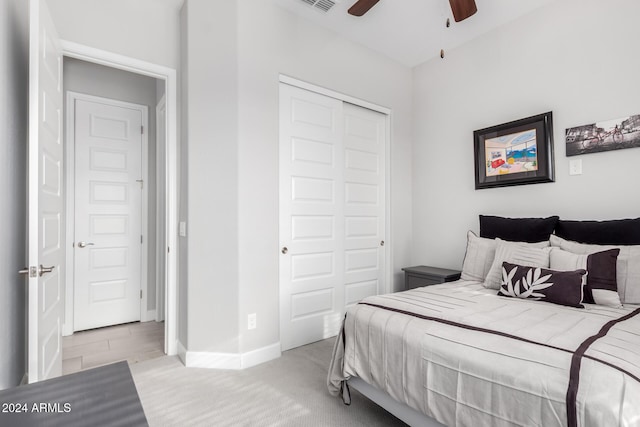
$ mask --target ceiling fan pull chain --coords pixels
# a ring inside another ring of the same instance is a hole
[[[441,8],[441,17],[446,17],[445,26],[445,30],[441,30],[440,35],[440,44],[444,47],[440,49],[440,58],[443,59],[445,58],[444,42],[446,29],[450,28],[451,24],[450,18],[446,15],[448,15],[448,12],[443,9],[445,8]]]

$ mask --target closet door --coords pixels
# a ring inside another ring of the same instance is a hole
[[[344,237],[344,305],[348,307],[368,296],[378,294],[384,290],[385,256],[384,245],[386,200],[385,193],[386,116],[380,113],[350,104],[344,103],[342,148],[344,161],[343,167],[344,179],[342,184],[344,188]]]
[[[281,83],[280,90],[280,259],[281,342],[283,351],[336,335],[347,306],[367,296],[379,293],[384,273],[384,251],[380,245],[384,235],[385,194],[384,189],[385,116],[329,97]]]

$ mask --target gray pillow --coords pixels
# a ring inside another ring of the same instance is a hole
[[[626,246],[584,244],[571,241],[552,235],[550,238],[551,245],[576,254],[592,254],[610,249],[621,249],[617,259],[616,270],[618,293],[623,304],[640,304],[640,245]]]
[[[467,236],[467,244],[461,276],[461,280],[484,282],[488,272],[493,262],[496,247],[496,243],[494,239],[482,238],[477,236],[472,231],[468,231]]]
[[[484,287],[499,290],[502,282],[502,264],[506,262],[523,266],[534,267],[549,268],[549,255],[551,248],[548,246],[549,242],[541,242],[537,244],[525,244],[521,242],[508,242],[500,239],[496,239],[497,244],[495,252],[495,256],[491,267],[487,275],[484,283]],[[546,243],[547,247],[535,247],[539,246]]]

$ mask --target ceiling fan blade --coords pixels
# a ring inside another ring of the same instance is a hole
[[[379,0],[359,0],[349,8],[348,13],[354,16],[361,16],[368,12]]]
[[[471,16],[477,12],[477,8],[474,0],[449,0],[455,21],[459,22]]]

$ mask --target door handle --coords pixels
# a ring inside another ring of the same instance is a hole
[[[50,273],[54,270],[55,266],[47,267],[45,267],[41,264],[40,263],[39,270],[39,275],[40,277],[44,275],[46,273]]]
[[[87,246],[93,246],[94,244],[95,243],[81,241],[76,245],[80,248],[85,248]]]
[[[36,275],[42,276],[46,273],[50,273],[54,270],[55,266],[48,267],[44,267],[41,263],[39,267],[40,268],[32,267],[27,267],[18,271],[19,274],[28,274],[30,278],[31,277],[36,277]]]
[[[36,277],[37,273],[37,268],[35,267],[26,267],[23,269],[19,270],[19,274],[29,275],[29,277]]]

